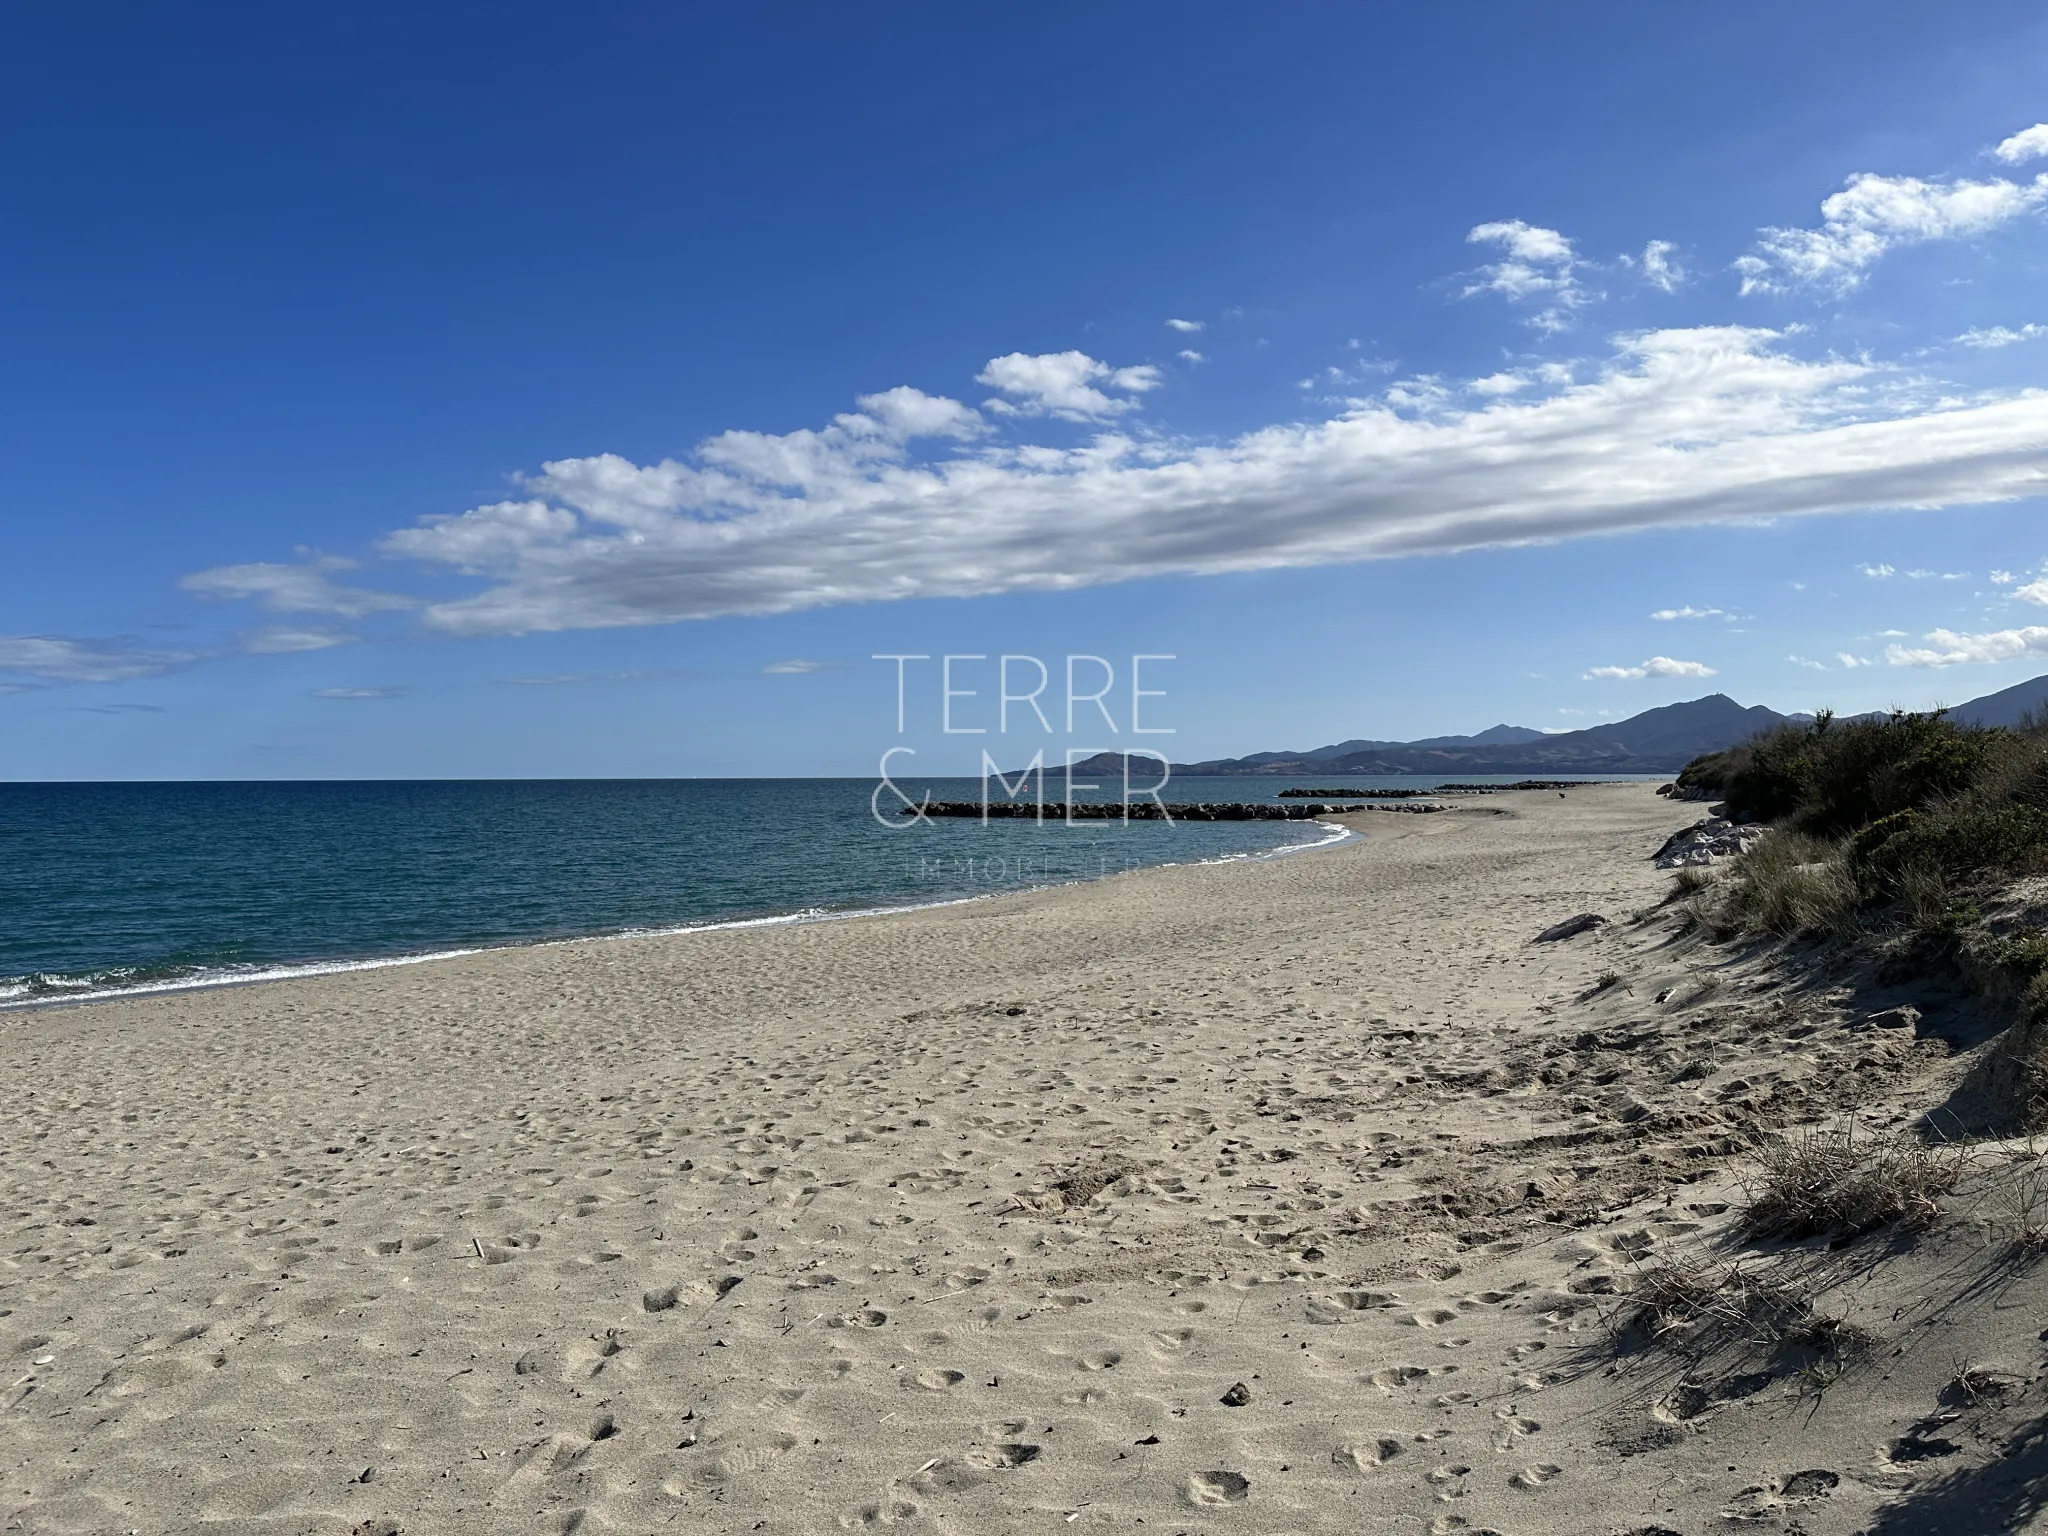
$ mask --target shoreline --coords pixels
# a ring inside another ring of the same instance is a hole
[[[386,955],[270,964],[254,974],[220,974],[67,994],[21,997],[0,996],[0,1016],[74,1008],[130,999],[208,992],[442,962],[501,952],[657,938],[674,938],[728,930],[805,925],[907,914],[1007,896],[1026,895],[1150,870],[1268,859],[1337,846],[1364,835],[1349,827],[1336,827],[1338,836],[1247,853],[1232,853],[1211,858],[1141,865],[1135,868],[914,903],[847,909],[802,908],[787,912],[657,927],[623,929]],[[1331,815],[1350,815],[1348,810],[1290,819],[1329,826]]]

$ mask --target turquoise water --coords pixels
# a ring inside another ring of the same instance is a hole
[[[1314,823],[1076,823],[940,821],[884,828],[869,812],[873,780],[719,780],[0,785],[0,1008],[120,992],[241,981],[499,945],[745,921],[786,920],[930,903],[1168,863],[1268,855],[1330,839],[1333,829]],[[1393,786],[1430,780],[1314,779],[1176,779],[1169,800],[1272,800],[1281,788]],[[903,781],[911,793],[974,800],[978,780]]]

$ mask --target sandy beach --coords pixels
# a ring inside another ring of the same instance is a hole
[[[1488,797],[1439,816],[1357,814],[1358,841],[1290,857],[1148,871],[1079,886],[861,920],[500,951],[431,964],[14,1015],[3,1020],[0,1530],[31,1532],[1036,1531],[1523,1533],[1958,1531],[2041,1465],[2016,1463],[1988,1417],[2038,1392],[2045,1289],[2029,1268],[1997,1270],[1969,1221],[1844,1267],[1819,1246],[1795,1254],[1819,1307],[1874,1340],[1839,1376],[1766,1358],[1685,1361],[1617,1345],[1616,1316],[1647,1265],[1731,1255],[1751,1142],[1855,1108],[1877,1124],[1925,1111],[1968,1051],[1934,1026],[1961,1005],[1920,982],[1921,1029],[1870,1029],[1864,984],[1786,983],[1771,954],[1711,949],[1680,932],[1650,854],[1701,809],[1616,785]],[[1613,921],[1569,942],[1532,944],[1545,926],[1585,910]],[[1954,1400],[1973,1370],[1986,1402]]]

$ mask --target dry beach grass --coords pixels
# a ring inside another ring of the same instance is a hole
[[[416,967],[8,1017],[0,1256],[0,1529],[27,1531],[1038,1531],[1526,1533],[2017,1530],[2048,1482],[2039,1440],[2040,1223],[1971,1212],[2035,1210],[2034,1180],[1991,1199],[1967,1178],[1863,1238],[1751,1236],[1744,1211],[1774,1133],[1857,1122],[1891,1149],[1980,1047],[1942,1026],[1971,1005],[1920,981],[1915,1029],[1865,1027],[1886,997],[1867,976],[1818,974],[1778,946],[1712,947],[1648,855],[1698,812],[1631,785],[1493,798],[1433,817],[1356,816],[1363,840],[1286,860],[1152,871],[1068,889],[844,923],[506,951]],[[1556,945],[1530,937],[1584,909],[1615,921]],[[2034,1168],[2018,1147],[1982,1166]]]

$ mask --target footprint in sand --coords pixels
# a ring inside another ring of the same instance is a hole
[[[568,1350],[560,1378],[566,1383],[602,1375],[626,1349],[625,1337],[617,1330],[607,1330],[606,1334],[579,1341]]]
[[[1250,1481],[1243,1475],[1234,1471],[1219,1470],[1192,1473],[1185,1484],[1185,1496],[1192,1505],[1210,1507],[1244,1501],[1249,1495]]]
[[[539,1233],[521,1233],[504,1236],[495,1240],[475,1240],[475,1244],[487,1264],[496,1265],[510,1262],[522,1255],[539,1247],[541,1240]]]
[[[879,1328],[887,1322],[887,1315],[877,1309],[867,1308],[841,1315],[827,1320],[827,1326],[833,1328],[856,1327],[866,1329]]]
[[[1808,1469],[1767,1484],[1753,1486],[1740,1492],[1720,1514],[1725,1521],[1751,1523],[1774,1519],[1778,1511],[1787,1506],[1808,1503],[1828,1497],[1841,1480],[1838,1474],[1828,1469]]]
[[[1436,1467],[1426,1475],[1426,1480],[1436,1491],[1437,1499],[1447,1502],[1464,1497],[1468,1491],[1461,1480],[1471,1472],[1470,1467],[1461,1463]]]
[[[1507,1479],[1511,1486],[1526,1491],[1533,1491],[1547,1485],[1561,1474],[1563,1469],[1555,1464],[1537,1464],[1522,1468]]]
[[[1116,1351],[1105,1350],[1090,1353],[1079,1357],[1076,1363],[1081,1369],[1091,1371],[1103,1371],[1115,1368],[1122,1360],[1122,1355]]]
[[[1339,1446],[1333,1453],[1332,1459],[1335,1464],[1361,1471],[1369,1471],[1402,1453],[1403,1447],[1399,1440],[1391,1437],[1383,1437],[1370,1442],[1362,1441]]]
[[[1501,1533],[1489,1527],[1476,1527],[1465,1517],[1454,1514],[1445,1514],[1437,1517],[1430,1526],[1431,1536],[1501,1536]]]
[[[958,1460],[934,1457],[908,1479],[912,1486],[927,1492],[961,1492],[976,1487],[994,1476],[1036,1460],[1040,1454],[1040,1446],[1020,1443],[1001,1443],[974,1447]]]
[[[1395,1304],[1397,1298],[1388,1293],[1369,1291],[1342,1291],[1323,1296],[1310,1297],[1307,1306],[1308,1321],[1323,1325],[1341,1325],[1363,1321],[1375,1310]]]
[[[709,1491],[763,1470],[797,1447],[799,1439],[786,1433],[778,1433],[726,1446],[717,1455],[694,1469],[682,1482],[689,1487]]]
[[[840,1517],[839,1524],[844,1529],[860,1529],[888,1525],[915,1519],[920,1512],[919,1505],[906,1501],[897,1501],[887,1504],[867,1504],[851,1514]]]
[[[1665,1424],[1685,1423],[1697,1418],[1714,1405],[1707,1388],[1695,1382],[1682,1382],[1650,1408],[1651,1418]]]
[[[1386,1392],[1392,1392],[1413,1384],[1439,1375],[1453,1373],[1460,1369],[1454,1365],[1427,1367],[1403,1364],[1380,1369],[1367,1378],[1371,1384]]]
[[[1517,1440],[1538,1433],[1541,1429],[1541,1424],[1522,1416],[1512,1407],[1495,1410],[1494,1417],[1503,1425],[1495,1439],[1495,1448],[1503,1452],[1511,1449]]]
[[[1038,1458],[1042,1449],[1037,1445],[1017,1443],[1005,1443],[971,1449],[964,1458],[967,1464],[985,1470],[1001,1470],[1019,1467]]]
[[[947,1369],[926,1369],[906,1379],[910,1384],[923,1390],[936,1392],[949,1390],[965,1379],[963,1372]]]
[[[1456,1320],[1457,1312],[1442,1308],[1434,1308],[1415,1312],[1409,1320],[1414,1326],[1422,1328],[1434,1328]]]
[[[992,1271],[976,1266],[952,1272],[946,1276],[945,1283],[952,1290],[965,1290],[984,1283],[991,1277]]]

